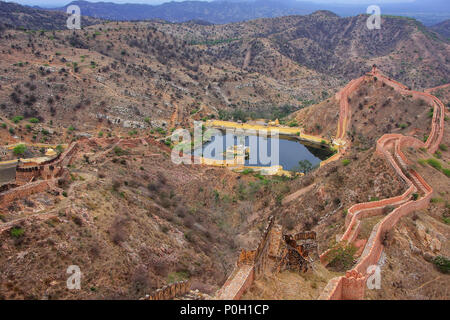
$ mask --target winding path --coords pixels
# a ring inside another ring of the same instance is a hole
[[[389,212],[373,229],[371,234],[357,263],[345,276],[334,278],[330,281],[318,299],[363,299],[367,277],[371,274],[369,266],[376,265],[380,258],[383,248],[382,240],[386,232],[392,228],[401,217],[414,211],[428,207],[433,190],[421,176],[409,166],[410,163],[401,150],[405,147],[426,148],[431,154],[436,151],[443,137],[445,108],[441,101],[428,93],[408,90],[405,86],[383,75],[374,67],[371,72],[349,83],[337,96],[340,100],[340,116],[337,133],[337,139],[345,140],[347,126],[351,116],[348,100],[350,94],[354,92],[364,80],[375,77],[402,94],[408,94],[417,99],[422,99],[433,106],[433,115],[430,135],[425,143],[412,137],[395,134],[385,134],[377,142],[376,152],[384,157],[403,181],[408,185],[408,189],[402,195],[378,201],[356,204],[349,208],[345,223],[346,230],[338,245],[346,245],[356,240],[360,229],[362,218],[378,215]],[[328,264],[330,249],[319,256],[324,264]]]

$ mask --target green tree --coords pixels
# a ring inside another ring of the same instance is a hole
[[[14,147],[13,151],[15,155],[22,155],[26,152],[27,148],[24,144],[20,144],[15,147]]]
[[[301,172],[305,174],[309,172],[313,169],[313,166],[311,162],[305,159],[306,160],[301,160],[300,159],[299,164],[295,169],[294,167],[294,171],[296,171]]]

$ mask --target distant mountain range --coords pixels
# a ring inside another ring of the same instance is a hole
[[[202,20],[217,24],[243,21],[266,17],[276,17],[289,15],[308,14],[318,10],[329,10],[341,16],[352,16],[366,12],[368,5],[364,4],[345,5],[329,4],[319,4],[311,2],[290,0],[284,0],[278,1],[270,0],[241,1],[237,0],[217,0],[212,2],[200,1],[169,2],[158,5],[136,4],[120,4],[109,2],[74,1],[63,7],[50,9],[60,11],[65,11],[68,5],[78,5],[81,9],[82,15],[111,20],[138,20],[161,19],[171,22],[183,22],[191,20]],[[415,18],[426,25],[433,25],[450,18],[450,0],[429,0],[429,1],[398,4],[381,4],[382,14],[407,16]]]
[[[440,34],[445,37],[445,38],[450,39],[450,19],[442,22],[431,27],[430,29]]]
[[[69,15],[64,12],[43,10],[20,5],[15,3],[6,2],[0,1],[0,29],[18,29],[20,28],[36,30],[50,30],[67,29],[67,20]],[[86,15],[82,17],[82,26],[87,26],[100,23],[101,19],[96,19]]]

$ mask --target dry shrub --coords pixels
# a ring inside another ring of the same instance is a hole
[[[96,258],[100,257],[101,253],[101,249],[98,243],[95,242],[90,245],[89,254],[94,258]]]
[[[133,272],[131,276],[131,287],[132,293],[136,294],[143,295],[149,292],[152,287],[152,282],[150,281],[147,269],[143,266],[138,266]]]
[[[58,179],[58,187],[63,188],[61,189],[65,189],[70,185],[71,181],[66,175]]]
[[[195,222],[195,218],[190,215],[186,215],[183,219],[183,224],[188,228],[192,228],[192,227]]]
[[[175,213],[178,217],[183,218],[185,218],[187,214],[187,211],[185,206],[181,205],[180,205],[175,209]]]
[[[128,218],[124,216],[118,215],[115,219],[110,229],[110,233],[112,241],[116,244],[118,245],[122,242],[126,240],[127,236],[126,230],[126,226],[128,223]]]
[[[82,219],[78,216],[73,216],[72,219],[75,224],[79,226],[82,226],[83,222]]]
[[[157,174],[157,180],[160,184],[165,185],[167,183],[167,179],[164,174],[163,172],[159,171]]]
[[[122,184],[122,182],[121,181],[117,179],[113,179],[112,184],[112,189],[115,191],[117,191],[120,187]]]
[[[282,219],[282,223],[283,227],[284,227],[289,231],[293,230],[296,224],[295,221],[294,217],[290,214],[288,213],[284,215]]]
[[[191,289],[194,290],[199,290],[199,292],[211,295],[212,294],[215,292],[214,287],[198,280],[197,279],[193,279],[191,283]]]
[[[152,192],[157,192],[159,190],[160,186],[158,183],[152,182],[148,184],[148,190]]]
[[[394,231],[392,230],[388,230],[383,233],[381,239],[383,246],[387,247],[391,244],[393,243],[394,239]]]

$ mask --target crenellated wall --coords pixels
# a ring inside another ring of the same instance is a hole
[[[33,182],[25,185],[14,188],[4,192],[0,194],[0,207],[5,206],[14,201],[20,199],[24,198],[31,195],[31,194],[43,192],[49,189],[52,184],[50,181],[44,180]]]
[[[357,264],[352,270],[346,272],[345,276],[332,278],[318,299],[364,299],[365,282],[368,276],[368,266],[376,265],[380,258],[383,248],[383,240],[385,233],[393,228],[400,218],[414,211],[427,208],[431,198],[433,190],[419,174],[409,166],[410,162],[401,150],[406,147],[420,148],[425,147],[431,153],[435,152],[442,140],[444,127],[444,116],[445,110],[443,104],[437,98],[426,93],[411,91],[401,84],[386,77],[378,72],[375,67],[367,76],[375,76],[382,81],[392,86],[403,94],[410,94],[415,98],[420,98],[434,106],[434,110],[430,135],[425,143],[414,138],[396,134],[385,134],[377,142],[376,152],[385,158],[399,176],[408,186],[407,192],[399,196],[378,201],[353,205],[349,210],[345,222],[346,230],[338,245],[345,245],[356,240],[358,235],[362,218],[382,214],[387,207],[395,208],[374,227]],[[341,100],[341,116],[347,118],[349,113],[348,106],[348,95],[357,88],[353,85],[349,91],[347,87],[338,96]],[[329,254],[331,250],[327,250],[320,257],[322,263],[327,264],[330,259]],[[416,192],[418,197],[415,201],[411,195]],[[343,129],[339,129],[337,133],[342,135]],[[345,118],[339,122],[345,124]]]
[[[26,184],[30,182],[41,175],[41,171],[39,167],[35,166],[31,167],[18,167],[16,168],[16,172],[15,183],[18,185],[22,185]]]
[[[145,298],[145,300],[171,300],[177,297],[182,296],[186,294],[190,291],[190,287],[191,283],[190,280],[184,280],[186,281],[181,281],[173,283],[156,290],[155,293]]]
[[[216,299],[221,300],[238,300],[252,284],[254,280],[260,278],[265,272],[268,266],[268,260],[270,255],[276,253],[279,248],[279,243],[281,239],[281,228],[279,225],[275,225],[273,216],[270,216],[267,224],[256,249],[254,250],[243,250],[242,249],[237,261],[236,266],[220,290],[216,294]]]
[[[73,143],[60,155],[39,165],[29,166],[30,165],[24,166],[19,165],[16,169],[16,178],[15,183],[18,187],[10,189],[1,193],[0,194],[0,206],[6,206],[11,202],[28,196],[35,193],[39,193],[48,190],[54,186],[54,179],[60,177],[64,172],[64,167],[70,164],[77,149],[77,143]],[[36,180],[40,178],[43,180]]]

